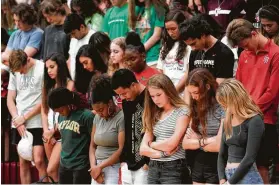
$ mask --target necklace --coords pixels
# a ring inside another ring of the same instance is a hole
[[[273,0],[270,0],[267,5],[270,5]],[[262,0],[262,8],[264,5],[264,0]]]
[[[222,7],[220,6],[227,0],[223,0],[220,5],[220,0],[218,0],[218,8]]]
[[[214,12],[215,10],[215,16],[218,16],[221,10],[221,5],[227,0],[223,0],[220,4],[220,0],[218,0],[218,6],[219,7],[215,8]]]

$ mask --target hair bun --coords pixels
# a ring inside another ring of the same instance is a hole
[[[125,40],[126,44],[127,45],[140,46],[142,44],[141,41],[140,37],[139,36],[136,32],[129,32],[127,35]]]

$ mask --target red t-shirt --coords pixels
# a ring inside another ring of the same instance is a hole
[[[148,66],[146,69],[139,73],[134,73],[136,77],[136,78],[138,81],[139,82],[145,86],[146,86],[147,82],[148,82],[149,78],[156,74],[157,74],[161,73],[157,70],[158,69],[152,68]]]
[[[255,102],[260,108],[264,115],[264,122],[268,124],[275,124],[277,120],[277,116],[276,112],[278,107],[279,97],[279,47],[273,41],[269,40],[261,51],[258,51],[257,54],[255,52],[249,51],[244,50],[241,54],[239,59],[237,72],[236,75],[236,79],[240,81],[244,86]]]

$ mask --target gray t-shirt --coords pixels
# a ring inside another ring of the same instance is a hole
[[[207,135],[208,137],[212,137],[217,135],[218,133],[221,122],[221,119],[224,119],[225,115],[224,111],[220,105],[219,104],[215,104],[211,110],[207,113],[206,123],[207,123],[206,127]],[[202,132],[202,128],[201,123],[198,128],[199,128],[200,133]]]
[[[95,154],[97,160],[104,160],[108,158],[118,149],[119,145],[118,140],[118,136],[119,132],[124,131],[125,127],[124,122],[124,115],[122,110],[121,110],[112,118],[107,120],[97,115],[95,117],[93,123],[96,128],[94,137],[94,141],[97,146],[97,148]]]
[[[63,25],[50,25],[46,27],[45,30],[42,41],[41,56],[43,57],[40,57],[44,60],[49,56],[54,53],[59,53],[65,56],[66,60],[68,58],[68,54],[70,42],[70,36],[65,34],[63,27]]]
[[[189,116],[189,109],[186,107],[180,107],[182,108],[177,108],[172,111],[170,115],[169,115],[165,118],[163,120],[159,120],[155,125],[153,129],[153,133],[156,138],[156,141],[161,141],[169,138],[174,134],[178,118],[185,115]],[[152,159],[150,160],[163,161],[173,161],[179,159],[184,159],[185,157],[185,151],[182,147],[182,141],[181,141],[178,146],[179,148],[176,153],[168,157],[160,158],[156,159]]]

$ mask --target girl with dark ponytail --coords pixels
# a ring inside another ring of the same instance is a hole
[[[89,110],[85,109],[81,107],[81,101],[80,96],[76,93],[71,91],[64,87],[60,87],[51,91],[48,96],[48,106],[55,111],[59,113],[58,123],[58,128],[60,132],[62,140],[62,148],[60,161],[59,176],[59,184],[89,184],[91,180],[88,170],[90,168],[89,155],[89,151],[90,137],[94,118],[94,114]]]
[[[154,75],[159,73],[156,69],[149,67],[146,62],[146,53],[145,48],[140,39],[139,35],[135,32],[129,32],[125,40],[126,44],[125,54],[124,58],[124,62],[127,64],[128,68],[134,72],[137,80],[144,85],[146,85],[149,78],[153,76]]]

